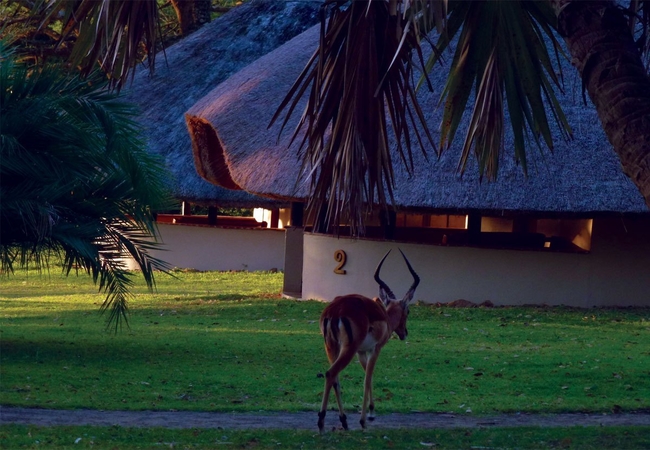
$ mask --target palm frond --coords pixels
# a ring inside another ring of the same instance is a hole
[[[149,287],[155,287],[154,271],[168,269],[164,262],[150,256],[149,251],[156,247],[156,231],[153,210],[164,207],[168,197],[165,186],[166,171],[162,162],[146,152],[133,117],[133,109],[102,88],[102,77],[91,74],[87,80],[66,74],[60,67],[46,66],[40,69],[30,69],[18,63],[0,45],[0,114],[4,121],[0,134],[0,194],[3,200],[0,215],[0,263],[4,271],[11,271],[16,264],[23,266],[32,261],[39,267],[47,263],[50,254],[61,255],[65,274],[78,267],[92,275],[106,297],[102,310],[110,310],[107,324],[119,328],[126,314],[132,275],[126,269],[123,260],[128,254],[137,262]]]
[[[393,174],[389,130],[393,133],[398,155],[408,170],[412,170],[412,143],[408,129],[418,127],[426,131],[415,135],[420,148],[435,147],[419,106],[412,83],[412,53],[416,52],[421,60],[420,41],[427,23],[435,24],[441,17],[423,14],[418,10],[424,2],[418,1],[408,2],[408,8],[398,11],[396,1],[348,1],[325,1],[322,12],[320,46],[280,106],[271,123],[277,120],[282,110],[288,109],[283,126],[303,95],[308,92],[307,104],[294,134],[294,140],[302,131],[306,134],[301,148],[302,174],[310,178],[311,190],[308,211],[317,228],[324,232],[343,222],[349,223],[353,235],[363,234],[363,220],[377,203],[384,211],[393,200]],[[327,22],[325,11],[329,6],[330,12]]]
[[[548,2],[538,1],[515,2],[511,1],[482,1],[470,2],[458,1],[450,4],[450,14],[448,32],[439,39],[439,49],[443,51],[458,34],[455,53],[447,83],[443,92],[444,111],[441,129],[441,147],[446,149],[454,138],[474,90],[474,105],[458,168],[462,174],[472,148],[478,162],[480,174],[493,181],[497,176],[505,128],[503,101],[505,97],[515,142],[514,157],[527,174],[526,143],[529,138],[541,149],[542,142],[552,151],[553,141],[547,111],[551,113],[563,138],[570,139],[571,131],[553,90],[561,86],[548,52],[548,44],[558,54],[560,47],[553,32],[555,17]]]
[[[108,76],[110,87],[120,88],[128,78],[134,66],[146,56],[147,63],[152,71],[155,64],[155,45],[157,40],[158,6],[156,0],[82,0],[75,2],[67,0],[43,0],[34,4],[34,11],[45,9],[46,13],[40,27],[46,26],[54,17],[62,16],[63,26],[59,40],[63,42],[73,35],[75,40],[70,57],[70,64],[81,67],[83,75],[88,75],[96,68],[97,62]]]

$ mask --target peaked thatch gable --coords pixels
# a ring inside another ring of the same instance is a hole
[[[564,66],[565,90],[559,97],[574,133],[574,139],[569,142],[562,141],[558,132],[553,153],[537,151],[533,145],[529,146],[529,177],[514,162],[511,136],[507,136],[498,180],[492,183],[480,181],[476,164],[469,163],[467,172],[461,179],[456,170],[464,133],[462,126],[452,146],[438,159],[432,149],[427,149],[428,159],[420,153],[414,153],[414,172],[411,178],[399,160],[393,158],[396,172],[395,202],[398,207],[405,208],[487,212],[491,213],[526,212],[574,214],[649,213],[642,196],[621,170],[617,157],[605,137],[594,109],[582,103],[580,78],[568,63]],[[299,106],[282,137],[278,140],[279,127],[266,128],[277,107],[317,46],[318,40],[318,27],[314,27],[267,55],[262,57],[221,84],[189,109],[186,116],[196,158],[211,163],[222,175],[209,180],[218,184],[229,182],[249,192],[274,198],[299,199],[306,196],[305,182],[297,183],[300,162],[297,156],[297,142],[288,148],[289,139],[303,106]],[[437,103],[448,71],[447,67],[439,67],[430,76],[436,92],[428,92],[424,86],[418,94],[432,131],[437,129],[442,112]],[[434,140],[440,137],[434,131]]]
[[[133,83],[124,89],[126,99],[138,105],[141,111],[140,122],[144,125],[149,150],[163,156],[174,177],[171,189],[177,198],[193,202],[226,206],[262,206],[275,204],[267,198],[260,198],[243,191],[224,189],[207,182],[197,174],[183,116],[186,110],[228,77],[263,55],[269,52],[316,23],[320,2],[293,0],[252,0],[235,8],[159,54],[155,75],[150,76],[147,70],[139,70],[136,74]]]

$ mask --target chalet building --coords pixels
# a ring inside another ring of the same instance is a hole
[[[307,195],[308,180],[301,176],[297,140],[288,145],[300,113],[290,119],[283,134],[279,134],[279,126],[267,127],[278,106],[316,48],[319,28],[315,26],[244,68],[210,91],[187,111],[186,116],[197,173],[213,185],[292,205],[286,230],[285,261],[285,294],[328,301],[338,295],[355,292],[374,297],[378,290],[371,276],[378,261],[390,249],[402,248],[423,280],[416,297],[424,302],[446,302],[463,299],[478,303],[488,300],[497,305],[536,304],[587,306],[650,305],[650,212],[638,190],[623,173],[617,158],[605,137],[593,108],[583,103],[579,77],[568,64],[564,69],[564,93],[559,97],[575,138],[567,143],[557,133],[553,153],[528,146],[528,177],[512,159],[512,136],[507,136],[497,182],[481,181],[471,162],[463,178],[456,171],[464,133],[461,128],[455,143],[438,158],[433,149],[414,153],[414,169],[411,176],[395,156],[395,209],[388,216],[377,213],[369,220],[365,237],[349,238],[343,223],[338,235],[313,233],[303,218],[303,205]],[[435,93],[422,88],[418,94],[432,131],[440,124],[441,110],[436,107],[447,71],[444,67],[431,73]],[[381,275],[398,295],[407,288],[411,280],[399,256],[388,257]]]
[[[290,0],[280,2],[273,0],[251,0],[227,13],[161,52],[153,76],[145,69],[137,70],[133,80],[123,90],[125,100],[136,104],[140,111],[139,121],[145,130],[144,134],[149,151],[162,157],[172,176],[169,187],[175,198],[183,202],[181,214],[158,214],[158,226],[162,242],[162,251],[154,251],[152,255],[167,261],[173,266],[203,270],[281,270],[284,266],[284,224],[288,222],[287,212],[282,212],[291,202],[256,196],[241,190],[235,190],[210,183],[199,176],[194,168],[190,137],[187,133],[184,116],[185,111],[231,75],[318,22],[319,3]],[[225,208],[257,208],[256,218],[233,218],[219,214]]]

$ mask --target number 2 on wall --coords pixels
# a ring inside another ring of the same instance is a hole
[[[346,270],[343,269],[344,265],[346,264],[346,260],[347,256],[345,252],[345,251],[339,249],[334,252],[334,258],[337,263],[338,261],[338,264],[334,270],[335,275],[336,274],[346,274]]]

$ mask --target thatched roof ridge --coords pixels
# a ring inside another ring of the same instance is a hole
[[[195,160],[212,161],[211,165],[218,166],[218,159],[226,160],[229,178],[242,188],[255,194],[277,198],[300,199],[307,194],[304,184],[296,186],[299,170],[299,162],[297,157],[298,141],[288,150],[291,134],[297,122],[299,111],[291,119],[279,140],[279,125],[267,128],[274,112],[296,77],[297,61],[306,62],[314,51],[313,39],[317,39],[319,26],[315,26],[293,39],[288,51],[272,52],[262,57],[218,86],[191,108],[185,116],[192,141]],[[227,187],[217,180],[211,179],[219,185]],[[209,142],[217,145],[204,145]]]
[[[557,132],[554,153],[536,151],[534,145],[529,146],[528,158],[529,174],[527,178],[514,162],[511,135],[506,138],[505,155],[500,163],[499,179],[495,182],[480,181],[475,162],[471,162],[462,180],[456,170],[464,133],[462,125],[452,146],[438,160],[432,149],[428,149],[428,160],[419,153],[414,153],[414,171],[411,177],[399,161],[394,159],[396,181],[395,196],[396,205],[401,208],[491,212],[496,213],[593,214],[650,213],[641,195],[631,181],[623,174],[617,157],[608,143],[593,107],[582,102],[580,77],[568,63],[564,66],[565,93],[558,96],[574,133],[574,140],[565,143]],[[277,107],[317,46],[319,27],[313,27],[239,72],[214,89],[187,112],[188,123],[199,118],[218,142],[230,177],[236,185],[249,192],[276,198],[299,199],[306,195],[305,183],[296,184],[300,162],[296,156],[297,144],[288,149],[288,141],[303,106],[298,108],[282,137],[278,140],[279,126],[265,129]],[[447,67],[432,72],[433,94],[422,88],[418,94],[432,131],[436,130],[440,122],[442,110],[436,107],[447,72]],[[217,150],[196,140],[192,149],[198,157],[210,159]],[[190,124],[190,135],[196,132]]]
[[[316,23],[320,1],[305,2],[298,0],[251,0],[227,13],[171,46],[158,55],[156,73],[151,77],[146,69],[138,69],[133,82],[124,89],[125,99],[138,105],[141,112],[139,120],[144,127],[149,150],[162,156],[172,173],[171,188],[177,198],[198,203],[225,206],[278,206],[272,199],[256,197],[247,192],[221,188],[204,180],[196,171],[191,149],[191,143],[184,120],[184,112],[228,77]],[[197,165],[205,176],[210,167]]]

